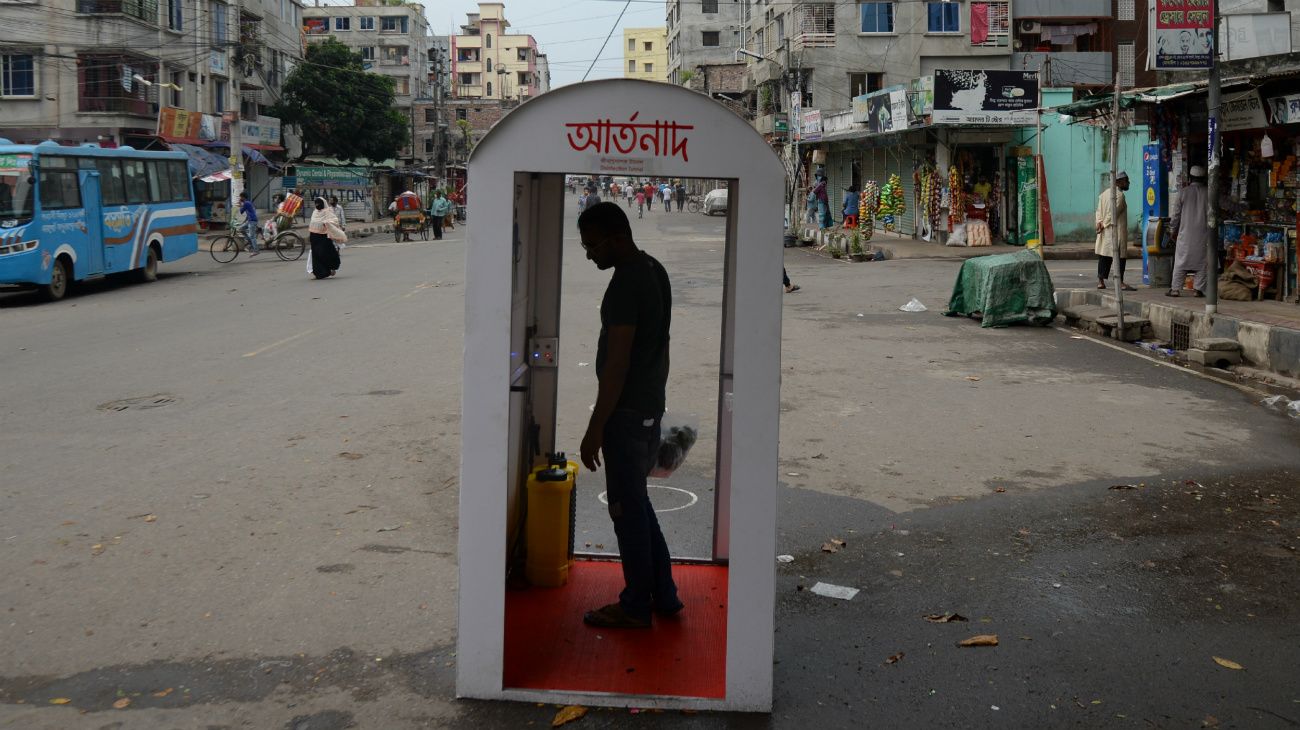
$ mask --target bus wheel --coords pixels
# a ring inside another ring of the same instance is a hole
[[[47,301],[58,301],[64,298],[69,288],[70,271],[67,259],[61,256],[54,261],[49,284],[40,287],[41,293]]]
[[[139,270],[138,277],[141,282],[152,282],[157,280],[158,274],[158,258],[156,250],[153,246],[149,246],[145,264],[143,268]]]

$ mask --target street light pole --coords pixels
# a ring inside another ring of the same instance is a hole
[[[1116,299],[1116,325],[1113,335],[1116,339],[1124,340],[1124,296],[1122,267],[1127,247],[1121,248],[1120,231],[1127,229],[1127,215],[1120,216],[1119,204],[1121,192],[1117,184],[1120,124],[1120,72],[1115,73],[1112,110],[1110,148],[1111,174],[1111,231],[1112,277]]]
[[[1217,290],[1218,268],[1219,222],[1218,206],[1219,202],[1221,140],[1219,126],[1221,111],[1221,85],[1218,30],[1220,20],[1218,0],[1213,0],[1213,12],[1212,39],[1207,98],[1208,114],[1207,187],[1207,216],[1206,225],[1209,233],[1206,243],[1206,314],[1212,316],[1217,313],[1218,294]],[[1171,282],[1171,287],[1177,290],[1182,289],[1182,282]]]

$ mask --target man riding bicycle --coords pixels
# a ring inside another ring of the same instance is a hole
[[[239,198],[239,212],[245,218],[238,228],[247,240],[250,250],[250,256],[255,256],[260,253],[257,242],[258,232],[257,233],[258,219],[256,208],[249,199],[246,192],[241,192]]]

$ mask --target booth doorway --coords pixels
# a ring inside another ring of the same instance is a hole
[[[643,695],[718,698],[726,696],[727,562],[716,547],[719,407],[724,388],[720,373],[726,291],[728,215],[707,215],[664,207],[662,197],[642,211],[622,194],[615,197],[604,187],[612,181],[627,187],[627,178],[584,180],[598,186],[602,201],[616,203],[628,217],[636,245],[663,263],[673,288],[671,361],[663,437],[674,423],[694,427],[698,436],[683,465],[668,477],[651,477],[649,493],[674,562],[674,578],[686,608],[678,618],[656,618],[650,630],[597,631],[581,623],[582,612],[616,601],[623,584],[616,538],[604,498],[605,474],[580,469],[575,492],[573,547],[577,558],[566,585],[559,588],[528,587],[512,579],[506,598],[504,687]],[[597,390],[595,367],[601,300],[612,273],[598,271],[582,250],[577,225],[582,185],[564,189],[559,302],[561,344],[555,389],[554,446],[576,462]],[[681,184],[688,190],[701,184],[700,179],[633,179],[632,184]],[[546,404],[529,404],[526,411],[545,411]]]

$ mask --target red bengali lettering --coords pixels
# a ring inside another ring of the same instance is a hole
[[[592,122],[566,123],[566,141],[575,152],[592,149],[601,154],[628,154],[638,150],[657,156],[678,157],[688,162],[688,137],[683,133],[694,129],[694,125],[681,124],[675,121],[657,120],[650,122],[638,122],[639,112],[635,112],[627,122],[615,122],[609,119],[598,119]]]

